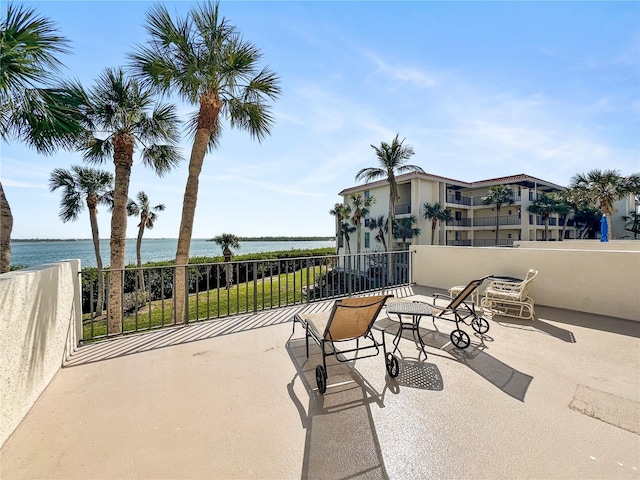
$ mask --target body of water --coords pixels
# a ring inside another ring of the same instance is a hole
[[[71,259],[80,259],[82,267],[96,267],[96,260],[92,240],[88,239],[84,240],[37,241],[29,241],[11,242],[11,265],[31,266]],[[236,255],[265,252],[335,247],[335,240],[323,240],[321,241],[241,241],[239,250],[232,251]],[[177,239],[143,239],[141,252],[143,263],[157,261],[174,260],[177,246]],[[221,247],[214,242],[203,239],[191,239],[190,257],[213,257],[222,255]],[[126,264],[136,264],[136,239],[128,239],[126,247]],[[100,251],[104,267],[108,266],[110,262],[109,239],[102,239],[100,243]]]

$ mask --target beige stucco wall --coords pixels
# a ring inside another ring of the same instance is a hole
[[[466,284],[469,280],[490,274],[503,275],[523,278],[529,268],[538,270],[539,274],[534,281],[531,296],[537,304],[640,321],[640,250],[605,250],[530,248],[485,248],[434,246],[412,246],[413,256],[413,280],[416,284],[446,289],[452,286]]]
[[[610,250],[633,251],[640,251],[640,240],[612,240],[608,242],[601,242],[598,240],[570,240],[568,239],[561,242],[527,241],[514,241],[514,247],[525,248],[552,249],[568,249],[591,250]]]
[[[79,272],[80,260],[73,260],[53,264],[49,264],[0,275],[0,446],[4,443],[58,371],[67,355],[73,351],[80,337],[81,321],[81,292]]]

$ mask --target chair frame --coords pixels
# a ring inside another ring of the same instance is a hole
[[[485,291],[481,304],[483,310],[496,314],[514,318],[518,318],[528,320],[535,320],[534,300],[528,296],[533,281],[538,274],[538,271],[531,269],[527,272],[526,278],[521,282],[492,281]]]
[[[327,356],[334,356],[338,362],[345,362],[372,357],[378,355],[382,346],[385,356],[385,362],[388,373],[393,377],[397,376],[399,372],[398,363],[391,360],[387,354],[384,331],[382,335],[382,344],[377,341],[372,332],[372,328],[387,299],[394,295],[380,295],[369,297],[352,297],[335,301],[329,315],[325,330],[321,333],[311,327],[310,322],[306,321],[302,314],[296,314],[293,318],[293,331],[295,332],[295,322],[301,323],[305,329],[306,351],[306,357],[309,358],[309,341],[310,337],[322,350],[322,365],[316,366],[316,379],[319,392],[325,394],[328,376],[326,360]],[[334,338],[331,328],[333,321],[338,311],[346,309],[370,308],[377,304],[378,305],[365,331],[360,335],[343,338]],[[351,299],[365,299],[370,297],[372,302],[361,305],[349,305]],[[343,342],[352,342],[356,341],[355,348],[340,349],[336,344]],[[367,344],[363,346],[360,345],[360,339],[368,340]],[[357,354],[362,351],[370,352],[363,356]],[[344,355],[355,353],[352,357]]]
[[[477,333],[481,335],[487,332],[490,327],[488,321],[476,312],[476,305],[473,301],[467,300],[467,296],[473,298],[473,295],[484,281],[492,275],[486,276],[472,280],[463,288],[459,292],[455,297],[446,294],[434,293],[433,297],[434,301],[430,305],[434,311],[432,316],[434,324],[436,319],[441,319],[456,322],[456,329],[450,335],[450,339],[453,345],[460,349],[465,349],[471,344],[469,335],[460,328],[460,323],[471,326]],[[443,299],[449,302],[446,306],[438,305],[438,301]]]

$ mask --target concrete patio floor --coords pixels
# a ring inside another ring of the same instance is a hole
[[[329,304],[315,304],[229,318],[108,341],[78,348],[0,451],[1,479],[127,479],[192,478],[215,479],[374,478],[411,479],[640,478],[640,324],[629,321],[538,306],[534,322],[495,316],[484,338],[465,327],[473,344],[463,352],[448,343],[453,322],[424,320],[421,324],[429,358],[420,357],[409,332],[401,342],[400,376],[393,380],[385,372],[383,355],[341,365],[329,359],[329,388],[324,396],[315,391],[315,366],[322,360],[317,347],[312,343],[310,359],[306,359],[302,327],[292,335],[291,316],[302,309],[327,309]],[[414,286],[394,291],[397,296],[427,301],[436,289]],[[394,334],[398,325],[382,312],[378,325]]]

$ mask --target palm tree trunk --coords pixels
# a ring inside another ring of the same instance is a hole
[[[559,241],[563,241],[565,236],[565,233],[567,225],[567,217],[566,215],[562,215],[561,218],[563,224],[560,236]]]
[[[432,221],[432,232],[431,241],[431,245],[434,245],[435,235],[436,225],[436,221],[434,218]]]
[[[4,273],[10,271],[11,243],[11,235],[13,224],[13,219],[10,207],[3,190],[2,184],[0,181],[0,273]]]
[[[94,250],[96,257],[98,280],[98,289],[97,302],[95,314],[97,317],[102,316],[104,304],[104,285],[103,266],[100,251],[99,234],[96,209],[95,204],[95,200],[91,201],[91,205],[89,205],[90,201],[89,199],[87,199]]]
[[[393,275],[393,256],[392,252],[393,248],[393,221],[395,217],[395,198],[392,192],[389,200],[388,223],[388,240],[387,261],[388,267],[387,276],[387,286],[392,281]]]
[[[140,291],[145,292],[144,278],[144,274],[141,268],[142,267],[141,254],[141,247],[143,235],[144,233],[145,225],[144,221],[141,221],[137,238],[136,246],[137,264],[139,275],[139,287]]]
[[[549,230],[548,232],[549,226],[549,216],[546,216],[545,219],[545,229],[544,240],[548,242],[549,240],[549,235],[548,237]]]
[[[133,139],[127,135],[118,135],[113,139],[115,172],[114,204],[112,213],[110,247],[110,268],[111,272],[109,284],[109,303],[108,334],[112,335],[123,332],[122,310],[123,278],[125,259],[127,216],[126,206],[128,201],[128,195],[131,171],[133,160]]]
[[[194,143],[189,165],[188,176],[183,202],[183,207],[176,254],[176,278],[174,294],[174,310],[173,321],[178,322],[185,316],[185,306],[186,277],[192,232],[199,185],[199,175],[201,171],[207,146],[210,136],[209,132],[202,130],[198,130]]]

